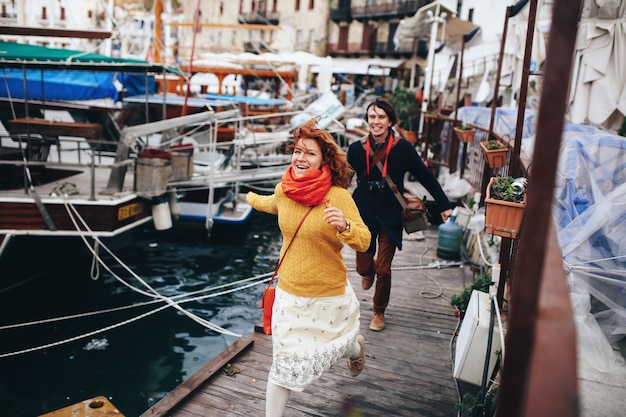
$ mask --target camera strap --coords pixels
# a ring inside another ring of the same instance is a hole
[[[366,174],[369,178],[371,164],[377,167],[381,172],[383,178],[386,177],[388,157],[390,152],[392,148],[399,140],[399,138],[394,136],[395,135],[390,134],[388,139],[388,143],[385,152],[380,151],[374,154],[373,159],[371,156],[371,140],[369,139],[369,135],[365,136],[361,139],[361,143],[364,148],[366,152],[366,171],[361,174],[359,181],[363,180]],[[385,162],[382,168],[380,163],[384,156]],[[372,161],[370,166],[370,159]]]

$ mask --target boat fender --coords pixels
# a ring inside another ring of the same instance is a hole
[[[181,212],[179,201],[179,198],[176,192],[171,192],[167,195],[169,195],[169,205],[171,213],[171,215],[174,220],[178,220],[180,216]]]
[[[164,195],[152,198],[152,213],[153,221],[155,229],[159,231],[166,230],[172,228],[172,219],[168,200]]]

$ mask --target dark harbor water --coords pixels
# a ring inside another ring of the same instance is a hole
[[[151,298],[134,291],[118,281],[113,275],[119,275],[132,286],[148,291],[135,277],[101,249],[101,254],[107,265],[115,265],[110,273],[100,267],[98,280],[92,279],[91,257],[83,246],[68,245],[61,241],[55,245],[66,245],[59,256],[38,265],[46,247],[38,247],[12,254],[10,266],[3,265],[0,271],[0,327],[0,375],[0,415],[4,417],[37,416],[100,395],[107,397],[127,417],[138,416],[234,341],[237,337],[218,334],[170,307],[154,312],[166,304],[162,301],[146,304]],[[114,254],[135,274],[162,295],[170,297],[193,292],[195,298],[208,295],[202,290],[273,272],[276,263],[281,240],[274,216],[255,213],[246,229],[217,230],[210,242],[201,224],[190,227],[177,227],[165,233],[151,231],[151,224],[135,232],[133,242],[114,250]],[[235,333],[249,335],[262,314],[257,305],[265,285],[261,284],[226,294],[181,304],[187,311]],[[46,270],[23,286],[7,289],[6,283],[30,267]],[[7,329],[6,325],[73,315],[96,311],[101,313],[23,327]],[[104,313],[103,310],[133,305],[140,306]],[[75,340],[39,349],[39,347],[79,337]],[[33,351],[16,355],[11,353],[29,349]]]

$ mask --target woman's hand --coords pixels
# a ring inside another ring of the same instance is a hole
[[[254,192],[250,191],[246,194],[246,200],[249,204],[250,203],[250,199],[254,197],[256,194]]]
[[[330,202],[325,202],[327,208],[323,210],[325,214],[323,218],[329,225],[336,227],[337,230],[340,234],[346,230],[348,224],[346,221],[344,214],[342,210],[336,207],[330,206]]]

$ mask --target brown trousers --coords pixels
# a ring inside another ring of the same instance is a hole
[[[356,252],[356,270],[359,275],[364,276],[375,277],[375,290],[373,300],[373,312],[379,314],[384,313],[390,299],[391,283],[391,266],[393,258],[395,254],[396,247],[384,228],[380,227],[377,244],[377,250],[376,260],[374,251],[360,252]]]

